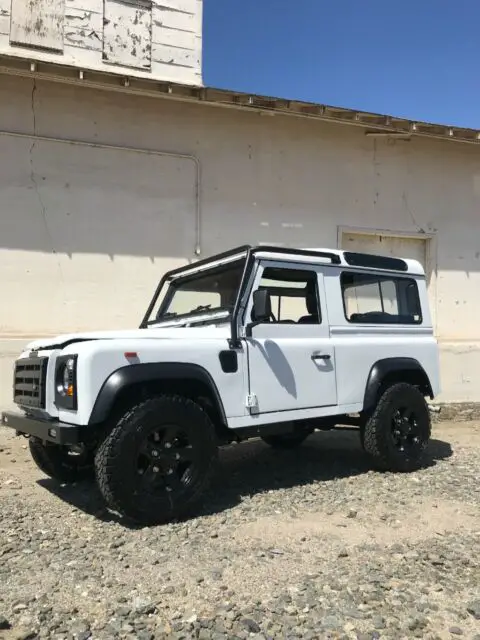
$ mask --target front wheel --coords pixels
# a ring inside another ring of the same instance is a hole
[[[161,524],[177,519],[187,514],[196,504],[209,484],[215,469],[218,453],[215,430],[211,420],[199,405],[183,397],[166,395],[148,399],[135,406],[123,416],[98,449],[95,461],[97,482],[108,507],[126,517],[141,524]]]
[[[381,396],[372,414],[362,426],[361,438],[364,449],[372,458],[379,468],[396,472],[408,472],[417,470],[423,466],[427,449],[431,434],[431,422],[429,410],[423,394],[415,387],[406,383],[397,383],[386,389]]]
[[[50,443],[45,444],[41,441],[35,438],[31,437],[29,441],[30,452],[34,461],[38,467],[43,473],[51,478],[63,483],[72,483],[90,478],[94,473],[93,456],[92,452],[85,448],[79,451],[75,451],[71,448]]]

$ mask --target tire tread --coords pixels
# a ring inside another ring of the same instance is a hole
[[[216,467],[217,450],[214,426],[207,414],[197,403],[183,396],[162,394],[158,396],[150,397],[135,405],[125,413],[98,448],[95,460],[95,468],[97,484],[104,499],[110,509],[131,520],[148,524],[160,524],[177,519],[190,511],[198,501],[201,495],[210,483]],[[197,415],[197,421],[196,428],[202,429],[203,437],[209,440],[209,445],[212,451],[212,460],[207,472],[193,494],[177,509],[172,509],[167,513],[147,514],[137,508],[133,501],[126,502],[122,498],[122,483],[117,472],[119,467],[122,453],[122,438],[127,428],[134,429],[135,424],[141,424],[142,420],[152,409],[152,403],[158,407],[161,416],[161,407],[168,403],[173,406],[177,406],[180,411],[186,408],[195,411]]]
[[[58,445],[46,445],[37,439],[29,438],[29,447],[32,458],[37,466],[44,474],[57,481],[67,483],[72,483],[86,479],[92,475],[93,468],[93,464],[80,467],[73,463],[69,464],[65,464],[65,460],[63,456],[64,450]]]
[[[416,470],[422,466],[424,450],[417,458],[405,458],[401,460],[394,460],[387,445],[386,433],[384,421],[384,416],[395,396],[402,393],[410,393],[414,402],[421,401],[425,407],[425,414],[427,422],[428,440],[431,434],[431,422],[429,412],[423,394],[415,387],[407,383],[395,383],[386,389],[380,397],[372,414],[365,422],[362,428],[362,444],[365,451],[375,462],[376,466],[383,470],[402,471],[406,472]]]

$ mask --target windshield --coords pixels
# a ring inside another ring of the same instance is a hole
[[[243,273],[245,262],[245,256],[243,259],[209,269],[205,269],[198,273],[175,278],[169,285],[165,292],[161,294],[162,299],[153,312],[148,324],[152,324],[165,321],[180,319],[194,315],[203,315],[210,312],[225,312],[226,316],[232,313],[235,304]]]

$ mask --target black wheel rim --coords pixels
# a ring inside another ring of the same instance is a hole
[[[420,419],[414,410],[408,407],[401,407],[394,410],[392,417],[392,429],[391,429],[393,444],[400,454],[411,455],[422,450],[426,443],[425,434],[422,428]]]
[[[178,425],[166,425],[153,430],[148,435],[141,443],[136,458],[136,467],[137,487],[142,492],[159,496],[168,496],[171,500],[176,495],[188,489],[194,481],[197,471],[195,449],[187,434]]]

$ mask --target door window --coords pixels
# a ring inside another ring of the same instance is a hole
[[[278,323],[299,324],[321,324],[321,312],[319,299],[317,273],[313,270],[293,269],[278,267],[265,267],[258,288],[268,290],[271,298],[273,317],[270,322]]]

